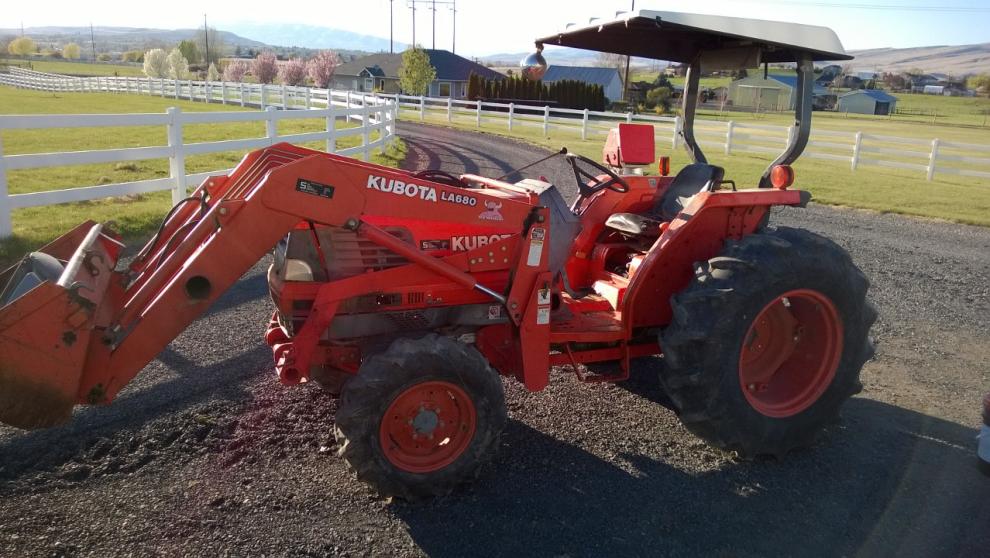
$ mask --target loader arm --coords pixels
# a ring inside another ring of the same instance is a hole
[[[109,403],[131,379],[300,222],[347,228],[404,255],[427,270],[467,288],[475,288],[504,304],[504,296],[481,285],[465,269],[423,253],[362,220],[367,214],[411,218],[429,214],[434,220],[461,223],[479,223],[484,198],[495,196],[505,221],[523,223],[533,207],[528,196],[504,196],[495,191],[466,190],[422,180],[402,171],[284,144],[248,154],[229,176],[209,178],[188,201],[173,208],[158,234],[142,250],[127,269],[115,272],[118,251],[99,225],[93,225],[69,259],[68,273],[78,275],[56,285],[46,282],[0,309],[0,402],[29,400],[30,404],[4,405],[0,412],[0,421],[24,428],[50,426],[68,420],[73,404]],[[67,245],[81,236],[78,229],[71,238],[54,242],[64,259]],[[303,343],[294,350],[306,360],[314,348]],[[40,369],[32,356],[45,355]],[[323,323],[325,317],[314,317],[314,323]],[[315,346],[317,334],[308,343]]]

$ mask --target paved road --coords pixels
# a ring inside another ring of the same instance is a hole
[[[559,372],[546,392],[532,395],[507,381],[510,422],[498,455],[476,484],[452,496],[422,505],[383,502],[356,481],[335,456],[331,430],[334,402],[315,388],[284,389],[275,384],[269,354],[259,339],[270,311],[260,263],[204,317],[173,343],[110,408],[80,410],[69,427],[34,433],[0,429],[0,555],[149,555],[401,556],[810,555],[986,556],[990,550],[990,483],[975,472],[973,449],[979,394],[990,389],[990,230],[811,205],[808,209],[777,212],[773,222],[824,232],[846,247],[873,282],[871,297],[880,308],[878,357],[864,369],[865,391],[846,406],[843,419],[813,448],[780,461],[739,462],[696,441],[663,406],[649,360],[638,363],[634,380],[620,386],[589,386]],[[501,138],[402,123],[399,130],[411,148],[407,167],[501,175],[544,154],[543,150]],[[572,196],[571,179],[559,160],[532,168],[529,176],[546,175]]]

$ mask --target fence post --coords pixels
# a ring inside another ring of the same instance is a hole
[[[261,110],[266,110],[267,108],[266,92],[266,88],[265,84],[260,84],[260,106]]]
[[[680,116],[675,116],[674,120],[674,124],[672,138],[672,149],[676,150],[679,145],[679,137],[681,129],[682,123]]]
[[[851,161],[851,170],[856,171],[859,163],[862,141],[863,135],[861,131],[855,134],[854,140],[853,153]]]
[[[165,79],[160,77],[159,81],[160,91],[161,98],[165,98],[166,94]]]
[[[626,115],[626,122],[628,123],[632,123],[632,119],[633,115],[632,112],[627,112]]]
[[[269,106],[265,108],[266,116],[265,124],[266,128],[266,136],[270,141],[270,145],[275,143],[277,139],[277,123],[276,106]]]
[[[420,117],[421,123],[425,118],[425,97],[421,95],[420,98],[420,104],[419,109],[420,113]]]
[[[544,105],[543,124],[543,133],[544,137],[548,136],[549,126],[549,105]]]
[[[221,89],[221,104],[226,105],[228,101],[227,97],[227,93],[226,82],[222,81],[220,85]]]
[[[476,127],[479,128],[481,127],[482,117],[482,102],[480,98],[476,102]]]
[[[589,117],[589,109],[585,108],[582,114],[582,122],[581,139],[586,141],[587,136]]]
[[[192,80],[190,79],[188,80],[187,80],[189,100],[191,101],[195,101],[194,89]]]
[[[384,155],[387,148],[386,135],[387,137],[387,116],[389,112],[386,101],[376,98],[375,106],[379,120],[379,137],[380,153]]]
[[[308,86],[305,89],[305,107],[307,110],[311,109],[312,96],[311,95],[311,90]]]
[[[326,118],[326,123],[328,136],[326,142],[326,153],[334,153],[336,149],[336,124],[335,107],[330,101],[329,103],[330,95],[328,90],[328,110],[330,114]]]
[[[178,79],[174,79],[174,99],[179,99],[180,93],[180,83]]]
[[[452,122],[452,97],[448,97],[447,102],[447,120],[448,122]]]
[[[239,97],[240,105],[241,107],[245,107],[245,98],[244,83],[242,82],[240,83],[239,84]]]
[[[174,182],[171,190],[173,206],[177,204],[186,197],[187,189],[183,139],[182,112],[179,107],[171,107],[166,110],[169,117],[168,131],[167,129],[168,144],[171,149],[171,155],[169,159],[170,176]]]
[[[0,238],[5,238],[12,235],[12,226],[11,213],[8,194],[8,187],[6,171],[6,166],[3,157],[3,152],[2,137],[0,137]]]
[[[346,102],[346,107],[344,108],[350,109],[352,105],[351,96],[351,90],[347,90],[345,98]],[[351,120],[351,116],[349,112],[345,115],[345,122],[349,123]],[[328,96],[329,99],[329,93]]]
[[[734,130],[734,122],[730,120],[727,123],[726,137],[725,144],[725,155],[731,155],[732,145]]]
[[[373,108],[366,103],[366,97],[362,96],[362,122],[363,156],[363,161],[370,161],[371,151],[370,143],[371,121],[371,116],[373,112]]]
[[[511,132],[513,129],[514,113],[514,103],[509,103],[508,124],[508,130]]]
[[[929,163],[927,170],[927,181],[932,181],[934,177],[936,169],[936,162],[939,152],[940,139],[936,138],[931,142],[932,148],[930,156]]]
[[[286,84],[283,83],[281,86],[281,92],[282,108],[287,110],[289,108],[288,95]]]
[[[153,90],[152,79],[149,75],[146,80],[148,91],[148,95],[151,96],[153,95]]]

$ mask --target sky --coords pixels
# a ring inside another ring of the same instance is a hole
[[[635,8],[714,14],[822,25],[835,29],[847,50],[873,48],[990,43],[990,0],[705,0],[638,0]],[[279,3],[259,2],[264,8],[253,8],[242,0],[169,0],[167,10],[137,8],[133,0],[47,0],[41,4],[8,1],[0,12],[0,29],[49,25],[89,25],[170,28],[187,28],[201,25],[205,7],[211,25],[223,30],[224,24],[239,21],[297,23],[338,28],[388,39],[390,4],[393,11],[396,42],[412,43],[413,16],[406,0],[295,0],[285,4],[293,9],[274,9]],[[533,50],[533,39],[561,30],[568,23],[585,23],[592,17],[612,17],[616,11],[630,9],[631,0],[456,0],[456,52],[470,56]],[[432,15],[429,0],[417,0],[416,21],[416,41],[427,48],[432,47]],[[436,9],[436,39],[438,48],[451,48],[452,16],[449,5],[439,4]]]

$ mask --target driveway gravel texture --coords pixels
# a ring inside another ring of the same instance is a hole
[[[739,461],[694,439],[666,407],[655,377],[658,358],[637,360],[633,380],[619,385],[582,385],[568,370],[555,370],[548,390],[530,394],[513,380],[505,380],[510,419],[499,450],[478,481],[446,497],[419,504],[384,501],[357,480],[337,456],[332,430],[336,402],[312,384],[288,389],[277,384],[269,351],[261,338],[271,310],[263,274],[270,261],[261,261],[203,317],[178,338],[108,407],[78,409],[71,425],[32,433],[0,427],[0,556],[764,556],[990,556],[990,480],[977,474],[974,448],[982,395],[990,386],[990,229],[810,204],[808,208],[775,210],[772,224],[803,227],[827,235],[848,249],[873,283],[869,295],[881,312],[874,330],[879,353],[863,370],[865,390],[845,405],[842,420],[828,429],[815,446],[779,460]],[[548,153],[541,148],[495,136],[403,123],[398,127],[410,150],[405,166],[498,176]],[[526,175],[550,177],[570,199],[575,193],[573,178],[561,157],[527,170]]]

